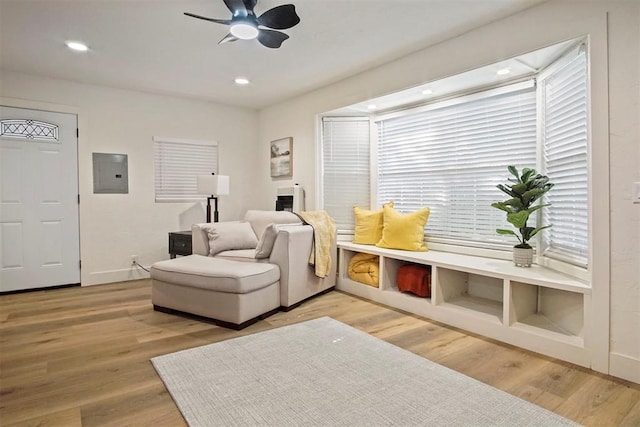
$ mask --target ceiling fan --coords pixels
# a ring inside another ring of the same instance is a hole
[[[235,41],[239,39],[252,39],[257,38],[260,43],[269,48],[278,48],[290,37],[286,34],[277,30],[288,29],[298,24],[301,20],[296,13],[294,4],[289,4],[278,6],[269,10],[257,17],[254,12],[254,8],[258,0],[223,0],[225,4],[232,14],[231,19],[220,19],[210,18],[186,12],[184,14],[188,16],[212,22],[230,26],[230,31],[218,44]]]

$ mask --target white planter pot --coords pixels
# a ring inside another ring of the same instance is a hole
[[[533,260],[533,249],[521,248],[513,247],[513,260],[515,265],[521,267],[531,267]]]

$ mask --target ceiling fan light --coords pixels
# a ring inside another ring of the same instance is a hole
[[[250,39],[255,39],[258,35],[258,30],[256,26],[244,21],[232,24],[230,28],[230,33],[239,39],[249,40]]]

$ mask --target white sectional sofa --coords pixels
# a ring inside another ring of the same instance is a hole
[[[156,310],[185,312],[216,320],[225,326],[242,328],[277,310],[290,310],[308,298],[333,288],[336,281],[337,253],[333,242],[331,268],[327,277],[317,277],[313,268],[308,262],[313,243],[314,231],[310,225],[304,225],[296,215],[286,211],[263,211],[249,210],[242,221],[194,224],[192,228],[192,245],[193,255],[155,263],[151,269],[152,285],[152,301]]]

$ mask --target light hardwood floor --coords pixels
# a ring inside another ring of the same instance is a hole
[[[196,320],[152,311],[150,299],[150,281],[141,280],[82,288],[70,288],[0,296],[0,426],[57,425],[61,426],[134,425],[181,426],[186,424],[149,361],[151,357],[324,316],[329,316],[417,354],[583,424],[597,426],[640,426],[640,386],[480,337],[335,291],[318,297],[289,312],[282,312],[238,332]]]

